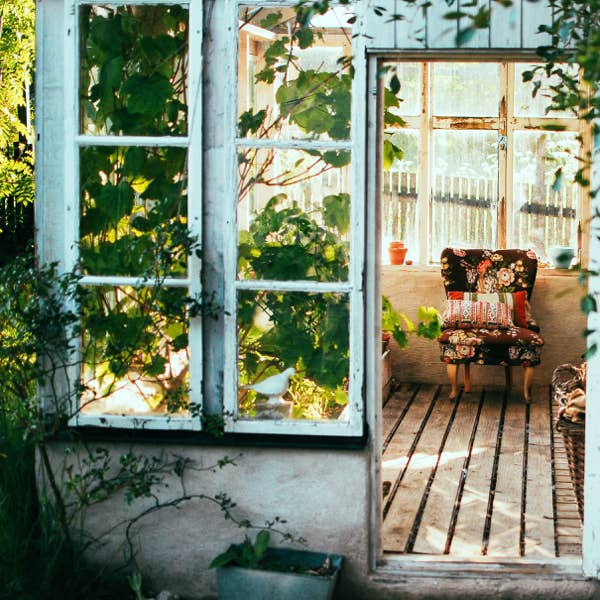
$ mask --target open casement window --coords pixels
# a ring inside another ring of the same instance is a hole
[[[80,1],[69,7],[67,20],[69,49],[65,54],[69,100],[66,115],[66,134],[67,196],[74,199],[65,216],[71,252],[64,262],[81,273],[78,307],[81,323],[79,358],[71,376],[81,383],[71,424],[156,429],[200,429],[202,361],[200,265],[201,185],[201,58],[202,2],[128,2],[96,3]]]
[[[237,20],[237,105],[230,111],[236,115],[235,164],[232,175],[230,241],[226,249],[226,278],[225,419],[227,431],[315,435],[361,436],[363,429],[362,383],[363,377],[363,351],[362,266],[364,249],[363,193],[356,178],[353,159],[356,146],[351,125],[351,90],[358,77],[352,79],[352,31],[347,7],[337,7],[312,18],[309,29],[299,29],[292,1],[281,5],[234,2],[231,16]]]
[[[536,65],[516,62],[411,62],[388,63],[390,77],[396,73],[401,84],[399,107],[388,99],[389,111],[404,120],[385,126],[384,139],[403,150],[387,167],[382,179],[383,251],[390,240],[402,240],[409,249],[407,258],[424,264],[437,262],[444,247],[532,248],[542,263],[550,263],[552,247],[570,246],[584,263],[582,233],[588,219],[582,190],[574,179],[578,170],[582,144],[589,140],[583,122],[573,113],[551,111],[550,88],[554,82],[546,77],[523,83],[523,74]],[[533,85],[540,87],[532,99]]]

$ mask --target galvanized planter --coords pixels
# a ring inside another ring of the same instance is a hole
[[[284,565],[288,570],[274,570],[252,569],[236,566],[225,566],[217,569],[218,594],[219,600],[331,600],[343,559],[341,555],[294,550],[269,548],[265,555],[265,563],[270,564],[275,563],[283,569]],[[313,574],[307,571],[317,571],[328,559],[331,561],[331,572],[325,575]],[[303,572],[296,572],[299,568]]]

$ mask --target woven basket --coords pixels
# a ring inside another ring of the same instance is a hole
[[[556,422],[556,429],[562,433],[566,450],[570,473],[577,501],[580,518],[583,523],[584,501],[584,477],[585,455],[585,422],[579,422],[575,423],[561,415]],[[577,388],[585,389],[586,381],[586,371],[585,364],[580,368],[570,364],[564,364],[556,368],[553,374],[552,380],[554,400],[561,406],[565,406],[570,393]]]
[[[563,436],[571,478],[573,485],[577,501],[579,514],[583,523],[584,503],[584,478],[585,456],[585,423],[574,423],[562,417],[557,420],[556,424],[557,430],[561,432]]]

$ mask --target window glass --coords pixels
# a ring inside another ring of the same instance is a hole
[[[420,134],[417,130],[402,129],[391,134],[390,138],[393,144],[402,150],[402,159],[394,161],[391,168],[383,173],[382,180],[382,206],[381,210],[383,222],[382,237],[382,259],[384,263],[390,262],[387,250],[390,241],[402,241],[408,249],[406,259],[414,260],[418,251],[417,236],[417,199],[419,190],[418,169],[418,155]]]
[[[349,178],[349,152],[309,150],[239,149],[238,159],[240,176],[238,210],[238,277],[244,279],[339,281],[346,280],[348,275],[350,211]]]
[[[433,63],[433,115],[440,116],[496,117],[499,113],[500,87],[499,72],[499,64],[495,63]]]
[[[517,63],[515,66],[515,94],[514,115],[520,117],[532,117],[577,118],[573,112],[567,111],[549,110],[552,105],[552,91],[551,86],[557,86],[560,82],[559,76],[554,75],[548,78],[543,70],[536,71],[533,80],[527,82],[523,82],[523,73],[534,69],[537,65]],[[564,64],[560,64],[556,67],[564,69],[575,75],[577,71],[576,67]],[[540,86],[536,93],[535,98],[532,94],[536,83]]]
[[[350,134],[350,93],[352,77],[350,73],[351,29],[347,21],[350,15],[345,7],[332,8],[325,15],[313,17],[310,28],[301,29],[296,20],[294,7],[263,8],[252,6],[244,6],[239,8],[238,93],[239,133],[241,137],[256,137],[266,139],[306,138],[336,140],[348,139]]]
[[[548,259],[548,249],[553,246],[569,246],[577,249],[577,209],[580,190],[574,182],[574,177],[579,167],[578,155],[580,146],[576,133],[541,131],[516,131],[514,140],[514,217],[513,226],[516,245],[520,247],[530,247],[543,259]],[[556,180],[556,172],[559,168],[561,173],[560,179]]]
[[[80,125],[82,133],[98,135],[104,134],[121,135],[186,135],[187,128],[188,9],[178,5],[154,6],[98,4],[80,7],[80,76]]]
[[[186,149],[162,147],[155,148],[96,146],[81,148],[80,156],[81,213],[80,222],[80,260],[83,273],[92,275],[161,276],[181,277],[186,275],[188,256],[194,246],[187,232],[187,182],[185,169]]]
[[[237,329],[238,351],[238,409],[240,418],[273,419],[308,419],[331,420],[348,418],[344,410],[348,403],[349,357],[349,297],[344,293],[317,293],[243,290],[238,292]],[[274,376],[275,380],[267,381],[264,385],[252,386]],[[286,373],[291,376],[288,382],[285,378]]]
[[[172,418],[189,416],[189,383],[188,316],[190,303],[186,289],[155,287],[133,288],[129,286],[106,286],[82,286],[80,296],[82,339],[82,361],[81,378],[82,392],[80,404],[82,414],[131,415],[144,416],[168,414]]]
[[[422,65],[419,63],[398,63],[395,67],[389,70],[386,76],[386,87],[389,87],[388,82],[396,74],[400,83],[400,90],[396,96],[401,100],[399,108],[391,108],[391,112],[399,115],[410,116],[415,116],[421,114],[422,84]]]
[[[438,261],[442,249],[448,246],[468,248],[495,248],[497,244],[498,135],[496,131],[438,130],[433,132],[432,209],[431,250],[430,255],[431,261]]]

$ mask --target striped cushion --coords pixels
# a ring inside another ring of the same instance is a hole
[[[507,304],[499,302],[471,301],[467,300],[458,300],[448,299],[447,306],[444,315],[444,321],[443,326],[446,328],[476,328],[499,329],[507,329],[513,326],[510,308]]]
[[[500,302],[506,304],[510,307],[512,320],[517,327],[528,327],[528,322],[526,304],[527,296],[525,291],[492,293],[483,293],[456,291],[449,291],[447,299],[492,302]]]

